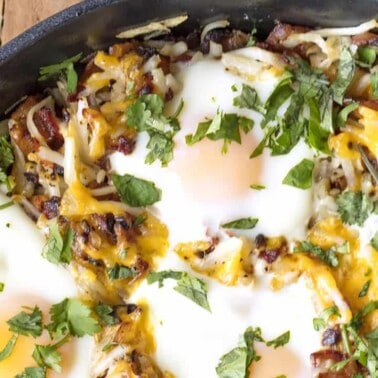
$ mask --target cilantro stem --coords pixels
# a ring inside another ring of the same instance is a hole
[[[341,333],[343,345],[345,349],[349,356],[351,354],[351,350],[349,341],[347,331],[346,326],[347,325],[343,324],[341,326]]]
[[[0,210],[3,210],[13,205],[15,203],[12,201],[7,202],[2,204],[0,204]]]

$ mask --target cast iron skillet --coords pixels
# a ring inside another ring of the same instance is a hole
[[[115,42],[114,36],[125,29],[156,19],[187,13],[190,19],[178,29],[177,33],[183,33],[219,16],[227,16],[234,27],[249,31],[255,24],[260,33],[266,32],[272,28],[275,20],[279,20],[296,24],[314,26],[351,26],[378,16],[378,0],[208,0],[84,0],[84,1],[44,21],[30,29],[0,49],[0,119],[4,117],[4,111],[22,96],[35,90],[39,67],[57,62],[80,52],[87,53]]]

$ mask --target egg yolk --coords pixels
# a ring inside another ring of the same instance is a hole
[[[10,355],[0,362],[0,378],[12,378],[22,373],[25,368],[30,367],[36,367],[37,363],[32,356],[35,345],[51,345],[56,343],[50,339],[47,331],[45,329],[40,337],[34,338],[30,336],[19,335],[15,345]],[[4,305],[0,317],[0,350],[3,350],[6,345],[13,335],[13,332],[9,331],[9,326],[6,322],[13,317],[23,311],[29,313],[28,309],[22,307],[28,307],[32,308],[36,305],[40,308],[43,313],[43,319],[44,323],[48,322],[48,310],[51,306],[39,298],[35,298],[20,296],[8,298],[2,302],[6,304],[6,310]],[[66,376],[70,370],[74,362],[75,348],[74,342],[69,342],[57,350],[61,355],[61,364],[62,370],[59,374],[49,369],[47,376],[49,378],[56,378]]]
[[[227,152],[222,154],[223,140],[215,141],[205,139],[191,146],[186,145],[185,142],[180,141],[176,143],[175,152],[175,158],[171,163],[170,167],[178,174],[182,181],[183,186],[196,200],[203,201],[213,201],[226,200],[231,198],[240,197],[250,190],[250,185],[255,184],[260,184],[260,180],[262,171],[262,156],[250,159],[250,155],[255,149],[258,143],[252,132],[246,135],[241,132],[241,144],[232,141],[228,146]],[[185,124],[182,131],[185,132]]]

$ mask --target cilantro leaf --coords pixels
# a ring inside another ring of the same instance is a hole
[[[113,325],[117,323],[117,321],[114,315],[114,311],[112,307],[108,305],[104,304],[99,304],[94,307],[95,314],[96,313],[103,322],[107,325]]]
[[[10,339],[5,346],[0,352],[0,361],[2,361],[9,357],[12,353],[18,338],[18,336],[17,334],[13,334]]]
[[[248,327],[245,331],[240,345],[236,347],[221,357],[219,363],[216,368],[216,371],[218,378],[248,378],[248,371],[249,367],[253,361],[259,361],[261,357],[256,352],[254,348],[254,342],[257,341],[262,342],[261,329],[259,328],[253,329],[252,327]]]
[[[50,262],[55,264],[66,263],[70,263],[71,259],[71,248],[74,238],[74,231],[69,227],[63,239],[60,233],[59,228],[57,222],[50,222],[49,225],[50,234],[48,239],[44,247],[42,252],[42,256],[46,258]]]
[[[48,66],[41,67],[39,71],[40,76],[38,80],[40,81],[44,81],[52,77],[60,75],[65,75],[67,83],[67,89],[68,93],[75,93],[77,88],[78,76],[74,68],[74,63],[76,63],[82,58],[82,53],[81,53],[67,59],[60,63]]]
[[[117,262],[113,267],[108,269],[108,276],[110,280],[116,280],[121,279],[132,278],[136,276],[136,271],[132,268],[125,266],[119,265]]]
[[[339,310],[337,306],[330,306],[322,311],[320,315],[320,317],[316,318],[313,319],[313,325],[315,330],[318,331],[325,328],[330,317],[333,316],[341,317],[340,311]]]
[[[308,253],[316,257],[320,260],[324,262],[331,267],[337,267],[339,264],[339,260],[337,254],[344,254],[349,252],[349,248],[348,244],[344,244],[339,246],[335,246],[328,249],[324,249],[310,242],[306,241],[302,241],[294,250],[294,253]]]
[[[206,285],[204,281],[198,278],[193,276],[186,272],[182,272],[169,270],[168,271],[154,272],[149,273],[147,277],[147,283],[152,284],[159,281],[159,288],[163,286],[163,281],[166,279],[173,279],[177,281],[177,283],[174,290],[185,296],[200,306],[211,312],[207,297],[207,289]]]
[[[12,165],[14,161],[14,157],[11,145],[8,138],[5,136],[0,136],[0,183],[6,183],[7,181],[7,172],[8,168]]]
[[[173,139],[174,136],[180,128],[177,118],[183,106],[183,101],[181,101],[177,110],[171,118],[166,117],[163,113],[164,107],[164,102],[161,96],[157,94],[149,94],[140,96],[131,106],[126,109],[127,126],[134,128],[139,132],[147,132],[150,138],[147,147],[150,151],[147,156],[145,162],[150,165],[156,160],[160,160],[162,165],[165,166],[172,160],[174,144]]]
[[[18,314],[7,321],[7,323],[9,326],[9,330],[15,333],[27,336],[37,337],[42,334],[42,313],[40,309],[36,306],[29,312],[22,311]]]
[[[228,144],[233,141],[239,144],[241,143],[240,130],[241,128],[245,134],[247,133],[252,129],[254,124],[253,120],[238,115],[234,113],[224,113],[218,110],[213,120],[203,122],[199,123],[198,127],[195,133],[186,136],[186,142],[188,145],[192,145],[204,139],[205,137],[213,141],[220,140],[224,140],[224,144],[222,149],[222,153],[226,153]]]
[[[112,179],[115,186],[117,190],[120,195],[123,202],[130,206],[135,207],[146,206],[151,205],[161,200],[161,190],[157,188],[153,182],[141,179],[128,174],[122,175],[112,174]]]
[[[256,90],[256,89],[250,86],[243,83],[242,85],[242,89],[241,94],[233,99],[233,105],[240,108],[245,108],[249,109],[254,110],[260,113],[265,113],[265,110]]]
[[[275,350],[276,349],[285,345],[290,341],[290,331],[286,331],[286,332],[274,339],[267,342],[266,345],[269,346],[273,346]]]
[[[309,189],[312,185],[312,173],[314,166],[314,162],[308,159],[304,159],[292,168],[285,177],[281,183],[292,186],[297,188],[304,189]]]
[[[206,285],[204,281],[185,272],[183,272],[180,279],[177,282],[177,286],[173,289],[185,296],[203,308],[211,312],[207,297],[207,289]]]
[[[265,128],[270,122],[275,120],[277,115],[278,110],[283,104],[294,92],[291,86],[292,80],[292,73],[286,72],[283,77],[277,85],[267,100],[265,106],[266,111],[265,116],[261,124],[261,128]]]
[[[168,270],[166,271],[154,272],[150,272],[147,277],[147,282],[148,284],[152,284],[156,282],[158,282],[159,286],[159,288],[163,287],[163,281],[166,279],[171,279],[178,280],[182,277],[182,272],[176,271]]]
[[[98,321],[91,316],[91,312],[89,307],[77,299],[66,298],[61,302],[50,307],[51,323],[46,327],[51,335],[55,334],[59,338],[67,334],[80,337],[87,335],[92,335],[98,332],[100,328]]]
[[[243,218],[232,221],[221,225],[222,228],[239,229],[251,229],[255,227],[258,222],[258,218],[247,217],[249,218]]]
[[[337,77],[331,86],[332,92],[333,90],[333,95],[334,101],[341,105],[343,104],[344,95],[346,90],[350,84],[353,78],[355,70],[355,62],[352,53],[348,47],[343,47],[340,54],[340,59],[338,69]]]
[[[378,230],[374,235],[372,239],[370,241],[371,246],[377,251],[378,251]]]
[[[365,194],[360,191],[359,192],[345,191],[338,196],[336,200],[337,208],[343,222],[349,225],[358,224],[356,225],[362,226],[365,221],[368,217],[374,210],[374,205],[372,200]]]
[[[61,372],[61,357],[60,353],[56,351],[56,347],[53,345],[35,345],[35,348],[33,352],[32,356],[39,366],[42,367],[50,368],[59,373]]]
[[[16,377],[14,378],[45,378],[46,376],[46,369],[41,367],[27,367],[29,368],[25,368],[23,372],[20,374],[16,375]]]
[[[0,282],[0,292],[3,292],[4,290],[5,284],[2,282]]]
[[[310,113],[306,138],[306,142],[309,146],[314,148],[315,150],[320,151],[326,154],[330,154],[328,143],[328,139],[330,134],[329,130],[325,129],[322,125],[321,112],[320,114],[319,104],[313,97],[307,101]]]

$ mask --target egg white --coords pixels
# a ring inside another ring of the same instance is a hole
[[[16,204],[6,209],[0,211],[0,281],[5,285],[4,290],[0,295],[0,305],[3,310],[14,312],[12,316],[22,311],[22,306],[34,307],[36,304],[42,307],[46,304],[52,305],[61,301],[67,297],[77,297],[77,291],[70,273],[62,267],[52,264],[40,255],[45,242],[44,238],[33,223]],[[93,339],[89,337],[84,337],[79,339],[75,339],[72,346],[72,362],[70,371],[64,376],[68,378],[89,377],[91,353],[93,346]],[[7,203],[10,199],[0,194],[0,204]],[[18,366],[19,374],[27,366]],[[1,324],[0,327],[6,328],[7,324]]]
[[[227,287],[213,280],[201,277],[207,282],[211,313],[198,306],[172,289],[174,282],[167,282],[163,288],[144,282],[131,299],[135,301],[146,300],[150,306],[157,343],[156,359],[159,365],[181,378],[202,377],[216,377],[215,368],[221,356],[236,346],[240,336],[248,326],[261,327],[265,338],[272,339],[286,331],[291,330],[291,342],[284,348],[275,350],[259,344],[256,348],[263,358],[253,367],[253,377],[260,378],[272,377],[282,374],[292,377],[310,377],[311,371],[309,355],[320,348],[319,335],[313,330],[312,319],[316,316],[311,299],[312,294],[302,280],[278,292],[272,292],[266,280],[259,276],[255,287]],[[165,168],[160,167],[160,161],[148,166],[144,163],[148,136],[142,132],[138,137],[135,151],[127,157],[116,152],[111,158],[112,168],[121,174],[128,173],[154,182],[162,191],[162,200],[154,205],[152,209],[168,227],[171,249],[161,263],[158,270],[172,269],[182,271],[191,271],[188,267],[172,250],[177,243],[204,240],[215,233],[221,240],[217,248],[232,246],[231,237],[219,227],[224,222],[245,217],[255,217],[260,220],[255,228],[241,233],[252,237],[260,233],[270,236],[285,235],[289,240],[305,238],[306,225],[311,213],[311,190],[301,190],[282,184],[283,179],[291,168],[305,158],[313,159],[313,153],[305,143],[301,142],[287,155],[272,157],[267,149],[263,154],[261,182],[266,188],[260,191],[249,189],[242,196],[219,199],[202,199],[198,192],[189,191],[179,173],[170,166],[175,164],[175,160]],[[191,64],[178,65],[176,76],[182,85],[182,91],[176,95],[172,105],[173,110],[182,97],[185,105],[179,117],[181,130],[175,137],[176,148],[173,155],[180,154],[180,145],[185,144],[185,135],[195,132],[199,122],[213,118],[219,109],[226,113],[236,113],[254,120],[254,136],[259,142],[264,134],[260,127],[262,116],[257,112],[233,106],[233,98],[238,95],[230,88],[235,84],[240,91],[242,82],[254,86],[262,100],[266,101],[280,78],[269,75],[251,82],[226,71],[220,60],[203,59]]]

